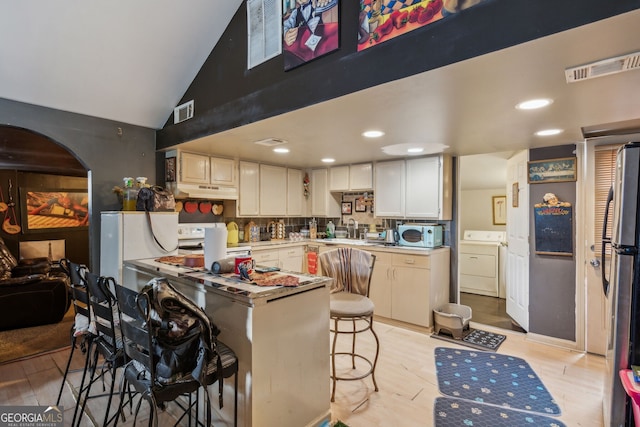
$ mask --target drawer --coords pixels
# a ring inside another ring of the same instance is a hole
[[[255,261],[257,263],[261,263],[267,261],[277,261],[279,260],[279,256],[277,251],[252,251],[252,257]]]
[[[393,266],[404,267],[412,267],[430,269],[430,256],[419,256],[407,254],[393,254],[392,263]]]
[[[304,248],[301,246],[296,246],[298,247],[293,247],[281,249],[279,250],[279,254],[288,257],[294,257],[303,256],[304,254]]]
[[[492,277],[496,277],[497,272],[496,263],[496,257],[493,255],[481,255],[462,253],[459,256],[459,260],[460,274],[475,276]]]
[[[376,265],[381,264],[390,265],[392,262],[393,255],[391,253],[370,251],[372,254],[376,256],[376,262],[375,260]]]

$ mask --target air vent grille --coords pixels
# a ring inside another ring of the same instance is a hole
[[[622,72],[640,68],[640,51],[634,53],[598,61],[593,63],[571,68],[565,70],[566,82],[570,83]]]
[[[192,118],[194,114],[194,101],[192,100],[174,108],[174,124],[176,124]]]
[[[288,142],[284,140],[276,138],[267,138],[269,139],[259,140],[261,141],[256,141],[255,144],[261,145],[269,147],[272,147],[285,144]]]

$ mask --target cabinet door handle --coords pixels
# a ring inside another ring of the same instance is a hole
[[[471,256],[473,257],[468,257],[471,259],[480,259],[476,256]]]
[[[407,264],[415,264],[415,259],[414,259],[408,258],[410,259],[405,259],[404,263],[405,262]]]

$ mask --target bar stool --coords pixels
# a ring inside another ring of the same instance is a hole
[[[352,248],[340,248],[320,254],[320,261],[323,274],[333,279],[330,297],[330,317],[332,324],[329,331],[334,333],[331,350],[331,371],[332,385],[331,402],[335,401],[336,381],[341,380],[360,380],[370,375],[376,392],[378,388],[375,378],[375,370],[379,353],[379,341],[373,327],[374,304],[368,297],[372,273],[375,262],[375,255],[368,252]],[[336,372],[336,355],[347,355],[351,357],[352,368],[356,369],[356,358],[365,361],[369,366],[365,373],[357,376],[339,376]],[[372,362],[369,357],[356,352],[356,335],[370,330],[375,340],[376,346],[375,355]],[[341,334],[347,334],[352,335],[351,352],[336,352],[337,337]],[[353,326],[348,330],[339,328],[341,322],[349,322]],[[365,326],[359,325],[365,321]]]

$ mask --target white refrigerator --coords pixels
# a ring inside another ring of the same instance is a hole
[[[178,212],[151,212],[148,219],[146,212],[134,211],[106,211],[101,213],[100,272],[102,276],[113,277],[120,285],[122,281],[122,271],[123,261],[152,258],[170,255],[176,255],[178,251]]]

